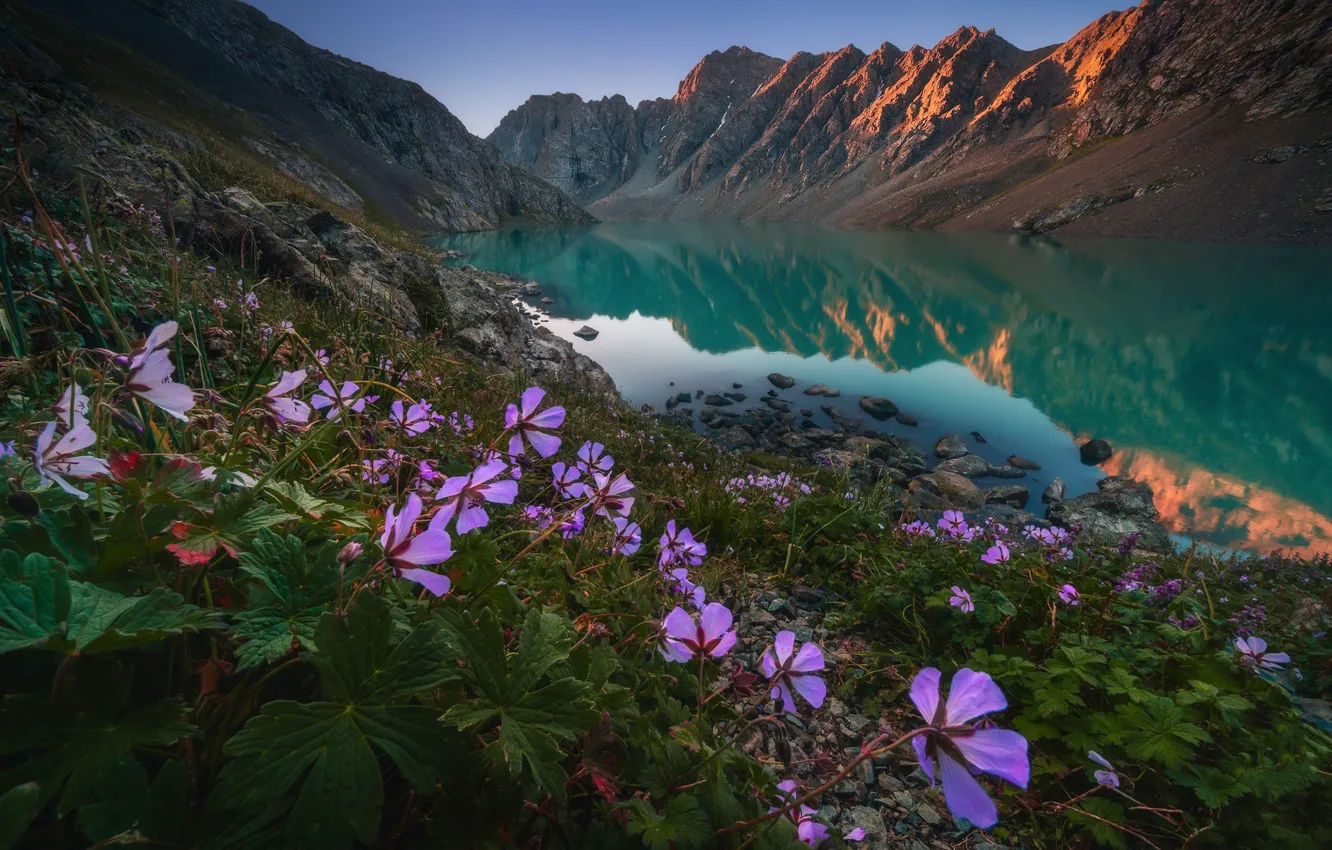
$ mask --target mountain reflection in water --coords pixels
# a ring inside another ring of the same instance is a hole
[[[843,390],[842,406],[851,411],[859,394],[885,395],[923,420],[919,430],[889,429],[929,443],[947,429],[1008,436],[1005,452],[1025,443],[1049,473],[1064,476],[1074,494],[1094,486],[1095,470],[1078,469],[1072,435],[1106,437],[1119,452],[1104,469],[1150,482],[1168,529],[1234,548],[1332,550],[1332,251],[1321,248],[1106,240],[1054,240],[1014,236],[909,232],[867,233],[779,226],[657,222],[462,234],[440,242],[468,253],[467,263],[539,281],[551,299],[552,329],[565,337],[586,321],[603,333],[597,340],[574,344],[606,367],[632,402],[660,404],[678,388],[727,389],[733,374],[754,397],[768,387],[753,382],[779,367],[804,383],[823,382]],[[945,363],[963,365],[978,381],[946,380],[947,391],[928,392],[911,374],[949,375]],[[952,407],[975,419],[931,414]],[[1039,422],[1025,415],[1028,401],[1042,416]]]

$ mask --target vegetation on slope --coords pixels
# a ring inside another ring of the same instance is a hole
[[[309,303],[227,258],[176,251],[169,221],[51,188],[10,154],[4,180],[3,514],[0,547],[0,847],[67,848],[133,843],[167,847],[782,847],[863,842],[883,848],[914,827],[908,817],[866,827],[837,795],[867,764],[908,775],[917,761],[942,779],[953,842],[986,840],[1020,846],[1327,846],[1332,827],[1313,815],[1329,803],[1326,709],[1332,676],[1327,639],[1330,564],[1273,557],[1223,560],[1198,552],[1163,555],[1082,547],[1075,530],[1008,529],[959,517],[899,518],[890,489],[852,491],[826,471],[761,469],[764,459],[722,455],[685,433],[563,386],[543,387],[475,362],[433,337],[410,338],[373,312],[331,299]],[[828,744],[834,703],[874,718],[850,752]],[[823,625],[798,635],[795,599]],[[959,759],[988,772],[978,793]],[[956,698],[935,711],[939,686]]]

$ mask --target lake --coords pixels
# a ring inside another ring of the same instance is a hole
[[[750,408],[770,386],[765,375],[781,371],[799,382],[782,395],[827,427],[824,403],[856,416],[861,395],[885,396],[919,420],[918,427],[867,422],[929,448],[943,433],[980,431],[987,443],[968,445],[994,464],[1014,453],[1043,464],[1026,482],[1035,497],[1055,474],[1065,479],[1070,497],[1091,489],[1104,473],[1128,475],[1151,484],[1164,525],[1179,537],[1230,548],[1332,553],[1332,249],[1306,247],[1077,239],[925,232],[860,232],[792,226],[654,222],[510,230],[448,236],[436,244],[465,251],[467,263],[539,282],[552,305],[526,299],[550,314],[549,328],[605,367],[630,402],[658,406],[679,391],[721,392],[740,382]],[[1076,444],[1094,435],[1109,440],[1116,454],[1099,469],[1081,465]],[[837,399],[806,398],[799,391],[817,381],[842,391]],[[585,323],[600,332],[591,342],[572,336]]]

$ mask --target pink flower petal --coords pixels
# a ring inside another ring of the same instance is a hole
[[[701,617],[700,624],[707,640],[712,641],[719,637],[730,628],[733,617],[732,612],[724,605],[720,603],[710,603],[704,610]]]
[[[411,533],[412,527],[423,510],[423,504],[420,498],[413,492],[398,515],[394,525],[395,531],[395,540],[400,543],[406,540]]]
[[[505,430],[515,428],[519,420],[519,413],[518,409],[515,405],[511,404],[507,406],[505,413]]]
[[[449,559],[452,555],[451,541],[448,534],[439,530],[426,530],[412,539],[407,549],[396,556],[394,560],[424,566],[437,565]]]
[[[549,458],[558,451],[562,441],[559,437],[539,431],[526,431],[525,433],[532,446],[542,458]]]
[[[1264,638],[1254,636],[1248,637],[1248,648],[1251,653],[1255,655],[1263,655],[1266,651],[1268,645]]]
[[[168,382],[146,389],[135,391],[136,395],[148,400],[164,412],[185,422],[189,418],[183,413],[195,406],[195,398],[191,389],[183,384]]]
[[[783,704],[783,710],[793,714],[797,713],[797,707],[795,703],[793,694],[786,682],[781,680],[771,689],[770,696],[775,699],[781,699]]]
[[[725,633],[714,647],[709,654],[714,657],[720,658],[728,653],[737,641],[737,635],[736,631],[732,630]],[[719,603],[710,603],[714,605]]]
[[[549,408],[530,418],[529,423],[534,426],[540,428],[556,428],[562,425],[566,417],[565,407],[559,406]]]
[[[942,674],[938,669],[930,667],[920,670],[913,680],[910,691],[911,698],[924,720],[928,723],[932,723],[937,713],[940,695],[940,685]],[[921,741],[923,738],[917,737],[914,741]]]
[[[676,606],[667,616],[664,621],[665,631],[669,637],[682,641],[697,641],[697,626],[694,620],[682,607]]]
[[[775,636],[773,646],[778,664],[783,666],[791,658],[794,647],[795,639],[794,633],[788,630],[779,631]]]
[[[995,825],[998,821],[997,809],[985,790],[963,765],[955,761],[941,750],[939,754],[939,765],[945,798],[949,809],[955,817],[964,818],[978,828],[985,829]]]
[[[1006,708],[1007,702],[1001,690],[988,674],[963,668],[954,675],[951,683],[946,707],[947,725],[959,725],[967,723],[979,716]]]
[[[521,415],[524,420],[528,419],[535,411],[546,394],[543,389],[533,386],[524,391],[521,397]]]
[[[929,779],[932,786],[936,782],[933,764],[932,760],[928,757],[928,743],[925,735],[918,735],[911,739],[911,742],[915,751],[919,766]]]
[[[478,493],[489,502],[500,504],[512,504],[518,493],[518,482],[511,480],[506,480],[485,485],[477,489]]]
[[[399,575],[404,579],[421,585],[436,597],[441,597],[448,593],[451,587],[451,580],[445,575],[422,569],[409,568],[399,570]]]
[[[800,694],[813,708],[817,709],[823,704],[827,691],[826,683],[821,677],[805,675],[792,677],[792,684],[796,692]]]
[[[799,672],[810,672],[824,669],[825,663],[822,651],[818,646],[812,643],[806,643],[800,649],[792,663],[790,669]]]
[[[475,529],[487,526],[490,518],[482,505],[468,505],[462,509],[457,518],[456,529],[459,534],[466,534]]]
[[[771,679],[777,671],[777,664],[773,657],[772,651],[769,649],[763,653],[760,659],[760,667],[765,677]]]
[[[969,735],[952,738],[953,743],[958,747],[971,765],[982,771],[999,777],[1021,788],[1026,788],[1030,777],[1030,764],[1028,756],[1028,743],[1022,735],[1012,730],[990,728],[980,729]]]

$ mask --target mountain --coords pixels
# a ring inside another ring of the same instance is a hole
[[[48,53],[70,66],[92,53],[115,58],[87,70],[86,84],[139,114],[179,122],[183,109],[159,117],[165,97],[142,98],[148,87],[174,87],[170,100],[185,99],[213,130],[266,157],[288,175],[344,207],[363,213],[383,215],[422,231],[487,229],[514,221],[592,220],[577,203],[548,183],[504,161],[495,147],[469,133],[460,121],[419,86],[310,45],[257,10],[237,0],[30,0],[5,7],[3,15]]]
[[[489,137],[507,160],[561,185],[602,218],[726,218],[833,221],[861,225],[1076,232],[1209,239],[1243,238],[1332,243],[1332,170],[1320,148],[1332,144],[1332,5],[1322,0],[1147,0],[1135,8],[1103,15],[1063,44],[1023,51],[993,32],[964,26],[932,47],[899,48],[888,42],[868,54],[854,46],[823,54],[798,53],[784,63],[740,47],[709,55],[684,79],[674,97],[630,105],[620,96],[589,104],[572,94],[533,98],[509,114]]]

